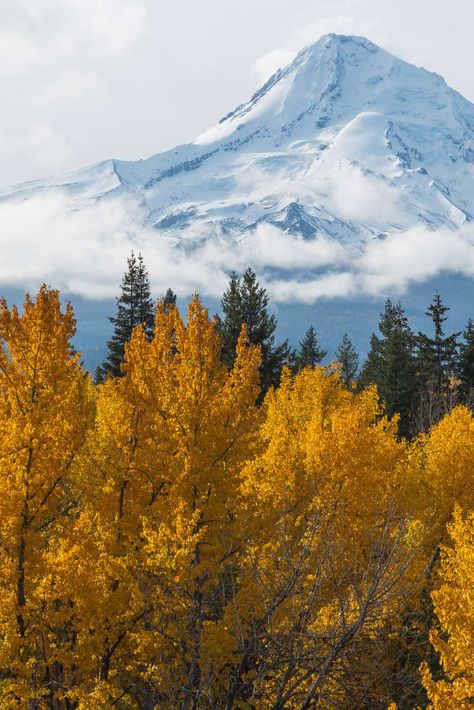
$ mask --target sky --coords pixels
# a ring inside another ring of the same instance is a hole
[[[247,98],[276,68],[290,60],[297,50],[328,32],[364,35],[404,59],[442,74],[449,84],[474,101],[473,0],[321,0],[103,0],[0,0],[0,187],[64,172],[108,158],[137,159],[190,141]]]

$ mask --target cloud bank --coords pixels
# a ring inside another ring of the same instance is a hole
[[[251,265],[276,302],[312,302],[326,298],[350,298],[356,295],[374,295],[401,294],[413,283],[420,283],[446,270],[474,277],[474,229],[470,225],[455,231],[445,230],[431,231],[421,227],[391,233],[382,239],[375,239],[358,249],[350,248],[321,235],[309,240],[292,236],[271,225],[260,225],[255,231],[246,233],[236,240],[201,228],[186,232],[186,243],[180,243],[137,220],[138,206],[124,200],[103,200],[74,211],[71,200],[59,193],[37,195],[26,200],[0,202],[2,257],[0,261],[0,284],[34,290],[43,282],[69,293],[97,299],[115,296],[131,249],[142,252],[149,270],[154,292],[158,294],[170,286],[182,297],[197,291],[206,296],[219,297],[225,289],[230,269],[240,271]]]

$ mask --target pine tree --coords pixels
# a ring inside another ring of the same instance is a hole
[[[384,306],[384,311],[380,314],[378,327],[381,334],[382,338],[373,333],[371,337],[369,353],[361,371],[359,378],[359,387],[363,388],[371,384],[376,384],[380,388],[381,380],[383,379],[387,364],[385,354],[387,341],[398,331],[407,332],[408,324],[403,307],[400,303],[396,304],[392,303],[391,299],[387,299]]]
[[[422,333],[418,333],[418,361],[421,379],[424,385],[439,395],[443,393],[451,378],[456,371],[458,342],[459,332],[446,335],[444,329],[444,324],[447,320],[447,312],[451,309],[443,304],[440,294],[437,291],[425,314],[432,319],[434,329],[434,336],[430,337]]]
[[[147,269],[141,254],[136,258],[133,251],[127,261],[127,270],[124,275],[121,286],[121,295],[117,299],[117,309],[116,316],[108,318],[115,328],[112,338],[107,342],[108,352],[107,357],[102,366],[96,369],[96,382],[103,381],[108,375],[121,376],[121,365],[123,361],[125,344],[130,340],[133,329],[138,325],[142,326],[147,337],[151,338],[153,334],[154,314],[154,308]]]
[[[316,332],[313,326],[311,325],[306,332],[304,338],[300,341],[299,350],[296,357],[297,368],[302,369],[307,366],[314,367],[322,361],[327,356],[327,351],[323,350],[319,345]]]
[[[380,379],[380,374],[382,366],[382,340],[374,333],[371,334],[370,345],[369,351],[359,374],[358,381],[358,389],[361,390],[372,384],[376,384]]]
[[[459,346],[458,369],[458,376],[461,384],[460,385],[461,394],[464,402],[470,405],[474,388],[474,322],[470,318],[463,333],[463,340]]]
[[[227,290],[225,292],[221,301],[221,307],[224,318],[220,320],[219,327],[222,339],[222,350],[221,359],[227,366],[232,366],[235,358],[236,347],[243,323],[243,311],[242,304],[241,283],[236,272],[232,272]]]
[[[139,252],[137,269],[136,290],[136,295],[138,308],[136,314],[136,326],[141,324],[148,339],[153,338],[155,312],[154,303],[151,294],[151,289],[148,272],[144,262],[143,256]]]
[[[168,288],[165,294],[159,301],[159,302],[164,308],[167,313],[171,307],[176,307],[177,297],[175,293],[173,292],[171,288]]]
[[[408,436],[412,429],[412,416],[417,400],[417,390],[416,363],[414,355],[414,336],[411,330],[403,306],[399,303],[394,305],[389,298],[385,304],[384,312],[380,315],[379,328],[382,338],[373,334],[371,342],[371,348],[359,380],[359,386],[365,387],[369,384],[375,384],[385,405],[386,411],[389,416],[399,415],[399,433],[403,436]]]
[[[359,363],[359,357],[349,336],[345,333],[341,342],[336,352],[336,359],[339,364],[341,369],[340,372],[341,378],[349,388],[355,380],[357,374]]]
[[[282,367],[291,359],[291,352],[287,341],[277,345],[275,341],[275,333],[277,326],[277,322],[274,316],[269,314],[268,309],[269,299],[265,288],[260,286],[252,269],[248,268],[240,279],[234,271],[231,275],[229,285],[222,299],[221,304],[224,317],[218,324],[222,339],[222,360],[227,366],[232,366],[235,360],[236,348],[242,325],[246,326],[248,339],[251,344],[260,346],[262,355],[260,371],[262,394],[266,392],[270,387],[278,384]]]

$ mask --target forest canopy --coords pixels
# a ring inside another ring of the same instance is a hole
[[[135,325],[125,346],[120,376],[108,375],[95,385],[71,345],[76,326],[71,306],[62,309],[58,292],[43,286],[34,300],[26,295],[22,312],[0,300],[0,474],[2,482],[0,505],[0,708],[62,709],[85,708],[400,708],[431,707],[440,710],[468,707],[474,696],[474,518],[474,418],[466,405],[455,406],[428,430],[410,440],[399,436],[399,415],[387,416],[373,384],[356,390],[338,365],[284,367],[278,380],[261,391],[262,357],[275,353],[270,322],[267,353],[251,341],[245,325],[239,332],[232,360],[222,361],[223,325],[194,297],[184,321],[171,297],[158,303],[152,325]]]

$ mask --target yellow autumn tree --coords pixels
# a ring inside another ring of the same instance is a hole
[[[340,708],[377,707],[387,700],[383,682],[389,660],[380,653],[397,633],[400,611],[418,583],[419,568],[413,563],[421,546],[416,524],[403,514],[400,491],[407,465],[406,444],[397,440],[397,423],[382,417],[375,389],[356,395],[341,385],[338,373],[309,368],[297,375],[284,374],[279,390],[269,393],[265,402],[266,416],[260,431],[264,451],[246,464],[243,486],[242,535],[247,535],[247,545],[233,604],[226,608],[226,621],[238,660],[227,675],[224,707],[255,706],[261,708]]]
[[[348,391],[333,368],[307,368],[296,375],[284,371],[280,386],[259,403],[259,350],[249,345],[243,329],[232,370],[221,364],[221,336],[197,297],[190,304],[186,321],[175,308],[158,307],[152,341],[137,327],[125,349],[123,376],[94,387],[70,347],[76,324],[70,305],[62,312],[58,292],[42,287],[35,301],[27,296],[22,313],[0,300],[0,530],[0,708],[71,710],[178,708],[338,709],[375,708],[417,705],[420,697],[420,653],[426,653],[429,623],[426,602],[431,591],[437,620],[430,638],[445,670],[441,681],[423,665],[423,681],[434,709],[468,707],[474,693],[472,642],[474,418],[467,408],[457,407],[429,432],[410,444],[397,438],[397,421],[385,418],[375,390]]]
[[[119,698],[123,707],[139,707],[159,701],[161,707],[192,707],[204,693],[212,693],[214,667],[222,661],[223,645],[214,627],[226,603],[226,575],[241,551],[242,540],[237,535],[235,523],[243,463],[256,447],[259,350],[248,345],[244,332],[239,342],[236,361],[231,371],[220,363],[220,335],[197,297],[190,304],[186,325],[176,309],[157,309],[154,338],[150,343],[140,327],[135,330],[126,350],[123,378],[107,381],[98,388],[96,421],[88,442],[87,482],[82,523],[96,538],[91,548],[89,535],[80,534],[85,543],[77,561],[75,585],[91,603],[82,609],[84,653],[81,707],[90,707],[108,697],[109,704]]]
[[[422,660],[426,659],[432,665],[432,652],[426,650],[430,648],[429,637],[433,616],[430,597],[436,585],[436,575],[441,546],[448,541],[447,526],[451,520],[455,506],[460,505],[467,510],[472,510],[474,503],[473,489],[474,481],[474,419],[467,407],[459,406],[452,410],[428,432],[420,436],[410,447],[409,464],[405,481],[403,507],[407,514],[417,520],[423,545],[422,553],[419,557],[419,563],[424,569],[422,595],[417,599],[411,599],[406,611],[405,626],[397,650],[400,662],[393,677],[403,678],[401,692],[394,692],[398,700],[406,703],[409,694],[415,706],[423,702],[425,695],[418,670]]]
[[[439,628],[434,629],[431,634],[431,640],[440,657],[445,679],[435,681],[425,663],[422,668],[423,680],[434,710],[461,710],[472,707],[474,695],[474,514],[471,510],[465,517],[458,506],[447,529],[453,545],[443,547],[440,574],[441,585],[432,593],[435,614],[439,621]]]
[[[2,489],[0,500],[0,663],[2,669],[0,683],[0,708],[60,707],[54,704],[71,679],[70,654],[74,641],[69,632],[71,609],[54,572],[61,539],[67,534],[78,506],[78,491],[74,468],[77,455],[83,444],[88,424],[88,383],[69,341],[76,330],[71,306],[62,311],[58,292],[42,286],[34,302],[27,294],[22,314],[15,307],[9,309],[5,300],[0,300],[0,477]]]
[[[427,434],[422,436],[414,443],[411,453],[410,477],[412,484],[407,490],[408,494],[406,504],[425,525],[426,545],[434,555],[442,541],[446,538],[446,528],[456,504],[467,510],[474,509],[474,418],[468,407],[458,406],[449,413]]]

